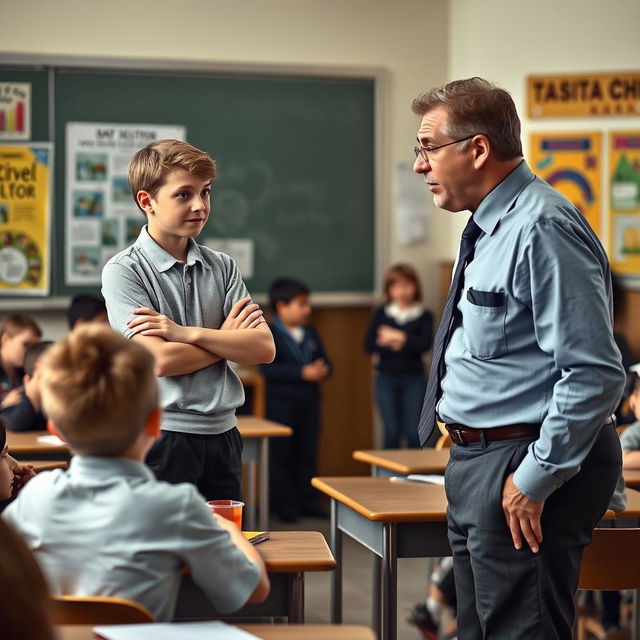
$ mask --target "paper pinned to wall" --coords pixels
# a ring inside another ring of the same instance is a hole
[[[428,241],[431,235],[432,212],[427,200],[427,192],[425,183],[420,177],[414,173],[410,164],[401,162],[396,165],[395,176],[396,191],[395,196],[395,203],[397,239],[400,245],[404,246],[419,242]]]
[[[204,240],[204,245],[213,250],[227,254],[236,262],[244,280],[248,280],[253,276],[254,270],[254,239],[211,238]]]

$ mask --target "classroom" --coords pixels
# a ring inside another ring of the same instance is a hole
[[[622,0],[607,8],[593,0],[510,2],[498,0],[379,0],[113,1],[99,8],[73,0],[0,3],[0,543],[0,592],[18,594],[0,603],[0,638],[204,638],[440,640],[640,639],[640,44],[640,3]]]

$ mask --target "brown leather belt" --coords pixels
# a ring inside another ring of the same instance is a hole
[[[446,424],[445,426],[450,436],[453,443],[464,446],[468,444],[483,441],[487,442],[525,438],[529,438],[537,436],[540,431],[540,425],[522,423],[512,425],[483,429],[473,428],[458,424]]]

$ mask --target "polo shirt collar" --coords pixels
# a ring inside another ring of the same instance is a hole
[[[158,245],[149,234],[147,225],[143,225],[138,238],[135,243],[137,247],[141,248],[160,272],[164,272],[168,270],[177,263],[181,262]],[[202,252],[200,248],[193,238],[189,238],[189,247],[187,257],[186,266],[193,266],[197,261],[207,268],[210,266],[203,260]]]
[[[70,477],[96,477],[110,479],[116,476],[128,476],[141,478],[152,481],[155,477],[148,467],[142,463],[129,458],[104,456],[92,456],[76,455],[70,460],[69,471]]]
[[[503,216],[509,212],[522,192],[536,177],[523,159],[518,166],[484,198],[474,213],[473,218],[477,225],[488,235],[492,234]]]

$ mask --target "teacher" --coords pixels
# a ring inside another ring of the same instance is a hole
[[[610,267],[602,245],[578,209],[549,185],[534,175],[523,158],[518,115],[510,93],[478,77],[452,82],[415,98],[411,109],[421,117],[414,172],[422,174],[437,206],[449,212],[472,211],[472,215],[465,227],[447,301],[434,344],[433,362],[419,426],[420,443],[425,446],[438,419],[444,422],[454,444],[444,480],[448,501],[448,533],[453,556],[457,596],[458,634],[459,640],[570,640],[575,615],[574,602],[583,548],[590,543],[592,530],[606,510],[620,474],[621,452],[612,415],[621,396],[625,377],[613,335]]]

